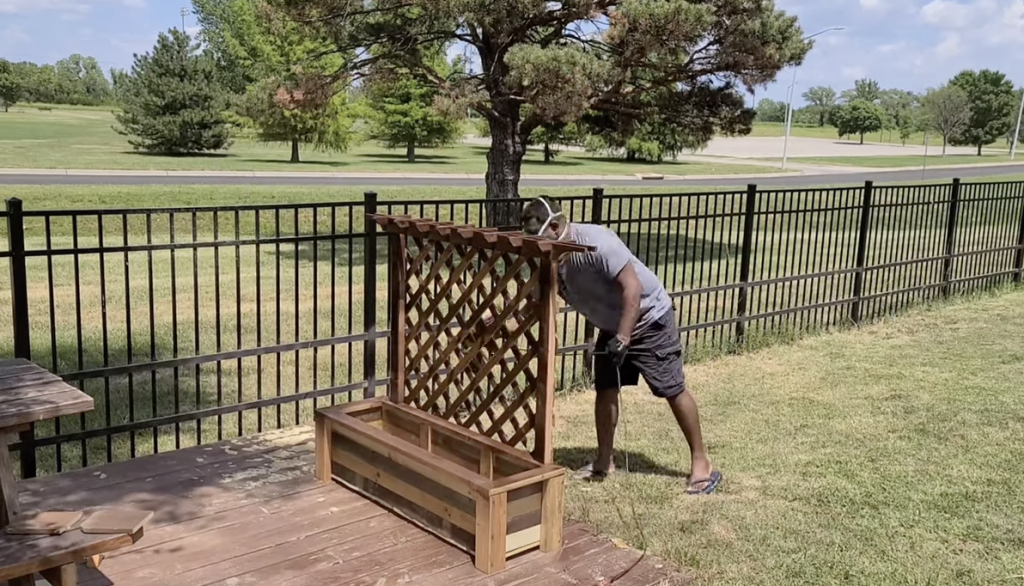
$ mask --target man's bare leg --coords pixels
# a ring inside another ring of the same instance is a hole
[[[610,472],[614,471],[613,454],[614,438],[619,415],[619,389],[611,389],[595,392],[595,418],[598,448],[598,455],[593,464],[593,469],[598,472]]]
[[[691,454],[691,481],[708,479],[712,472],[713,468],[702,439],[698,407],[690,392],[685,391],[668,400],[669,404],[678,424],[682,431],[689,446]],[[708,484],[705,482],[693,482],[690,488],[701,490]]]

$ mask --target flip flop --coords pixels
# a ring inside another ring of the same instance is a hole
[[[595,470],[593,467],[593,462],[579,469],[574,474],[574,479],[592,481],[604,481],[611,473],[607,471]]]
[[[713,471],[709,477],[695,480],[690,479],[689,486],[686,491],[688,495],[704,495],[711,494],[717,487],[721,480],[722,476],[719,471]],[[694,484],[706,483],[706,486],[702,489],[698,490],[693,488]]]

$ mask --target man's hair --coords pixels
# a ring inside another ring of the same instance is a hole
[[[526,234],[532,235],[536,235],[553,214],[557,214],[561,212],[561,208],[558,202],[546,196],[540,196],[529,201],[524,205],[521,214],[521,222],[523,230]],[[559,218],[559,220],[564,220],[564,218]]]

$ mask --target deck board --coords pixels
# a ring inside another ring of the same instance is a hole
[[[74,510],[100,506],[128,506],[152,510],[155,514],[139,543],[108,556],[98,570],[78,567],[82,586],[236,586],[266,584],[286,586],[384,586],[406,584],[429,586],[598,586],[634,564],[641,555],[639,551],[618,548],[584,524],[567,523],[563,550],[555,555],[530,552],[510,559],[506,571],[488,577],[474,567],[472,557],[337,484],[321,485],[313,474],[313,432],[306,426],[205,446],[192,448],[23,482],[24,509]],[[686,583],[685,576],[671,572],[667,565],[649,556],[618,581],[616,586],[666,586]]]

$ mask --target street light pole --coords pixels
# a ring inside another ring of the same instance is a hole
[[[787,103],[783,152],[782,165],[782,169],[785,170],[787,165],[788,143],[791,134],[792,114],[792,105],[795,89],[797,68],[794,66],[793,78],[789,90],[787,98]],[[806,41],[812,38],[828,32],[835,31],[844,30],[844,27],[838,26],[834,26],[805,37],[801,40]]]
[[[181,29],[182,33],[184,33],[186,28],[185,23],[185,19],[189,12],[186,8],[182,7],[180,10],[180,14],[182,21],[182,25]]]
[[[1018,142],[1018,138],[1021,128],[1021,119],[1024,114],[1024,91],[1022,91],[1022,97],[1019,109],[1017,122],[1011,145],[1010,155],[1010,159],[1013,160],[1015,156],[1016,147]]]

